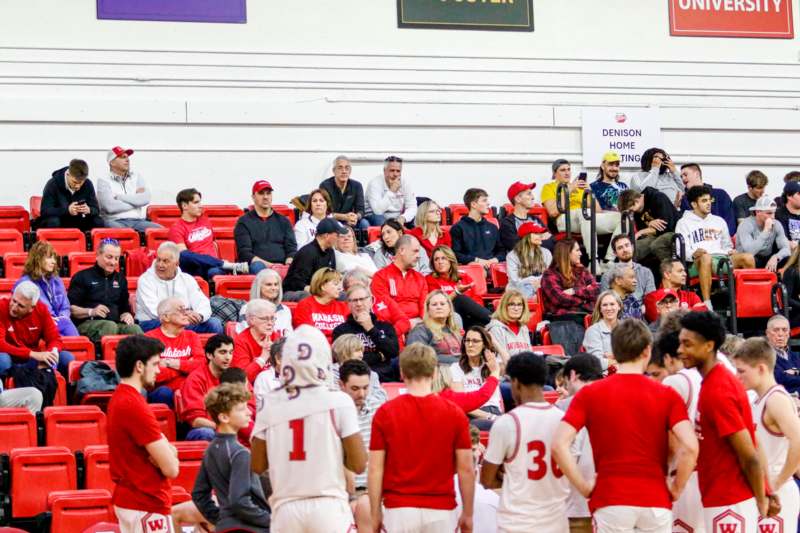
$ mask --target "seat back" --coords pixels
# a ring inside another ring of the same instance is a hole
[[[164,404],[149,404],[149,405],[161,428],[162,432],[168,440],[172,441],[176,440],[176,424],[174,411]]]
[[[141,242],[140,237],[137,231],[131,228],[93,228],[91,234],[92,246],[93,250],[97,250],[100,242],[104,239],[114,239],[119,242],[122,252],[126,252],[141,247]]]
[[[88,489],[103,489],[108,490],[113,493],[115,484],[113,483],[110,472],[110,465],[109,450],[107,445],[91,445],[84,448],[85,478],[84,486]]]
[[[489,270],[491,282],[493,287],[497,289],[505,288],[508,284],[507,266],[505,262],[501,263],[496,263],[491,265]]]
[[[204,453],[208,445],[207,441],[186,441],[182,442],[172,442],[178,451],[179,467],[179,473],[177,477],[171,481],[172,485],[181,487],[189,493],[193,490],[195,479],[201,466]]]
[[[31,219],[35,219],[39,218],[41,214],[41,210],[42,196],[31,196],[29,199],[29,211]]]
[[[18,448],[11,451],[10,457],[11,469],[11,490],[12,518],[21,518],[32,517],[47,510],[48,494],[56,491],[77,489],[77,478],[75,457],[69,449],[62,446],[56,447]]]
[[[51,531],[62,533],[82,533],[87,528],[99,522],[114,520],[116,517],[111,504],[111,494],[108,490],[100,489],[89,489],[91,490],[59,491],[51,493],[48,498],[48,504],[51,514]]]
[[[147,219],[153,222],[160,224],[165,228],[169,228],[180,218],[181,214],[180,209],[175,205],[149,205],[147,209]]]
[[[531,351],[535,353],[540,352],[546,355],[555,355],[564,356],[566,355],[563,346],[559,345],[540,345],[538,346],[532,346]]]
[[[401,382],[385,382],[380,385],[384,389],[387,394],[389,400],[393,399],[402,394],[405,394],[407,391],[405,383]]]
[[[14,228],[7,228],[0,225],[0,256],[10,252],[23,253],[24,251],[24,242],[22,234],[20,231]],[[2,209],[0,206],[0,222],[7,219],[2,219]]]
[[[482,265],[471,263],[472,264],[460,265],[458,268],[459,273],[469,275],[474,283],[475,294],[481,297],[487,294],[488,290],[484,268]]]
[[[238,218],[242,216],[243,210],[239,207],[235,205],[205,205],[203,208],[203,214],[207,216],[216,235],[217,230],[221,228],[233,228],[237,222]]]
[[[452,225],[458,222],[461,218],[465,216],[469,213],[469,209],[463,204],[451,204],[446,207],[445,212],[449,214],[447,222]]]
[[[72,252],[67,255],[68,261],[68,267],[70,275],[74,275],[78,272],[92,267],[96,262],[96,256],[95,252]],[[119,271],[119,263],[115,271]]]
[[[54,248],[59,255],[67,255],[72,252],[84,252],[87,250],[86,245],[86,239],[84,233],[75,228],[42,228],[36,231],[37,240],[49,242]]]
[[[367,238],[368,244],[379,240],[381,235],[381,226],[369,226],[367,230]]]
[[[206,280],[199,276],[194,276],[194,278],[198,284],[200,290],[204,293],[206,297],[210,297],[210,288],[209,284]]]
[[[28,409],[24,408],[6,407],[8,408],[0,408],[0,453],[7,453],[16,448],[35,447],[37,444],[37,438],[36,421],[35,417]]]
[[[169,230],[166,228],[147,228],[145,231],[146,248],[155,252],[160,244],[168,240],[168,234]]]
[[[233,231],[233,227],[224,227],[220,228],[214,228],[214,236],[217,249],[220,258],[232,262],[236,262],[237,252]]]
[[[273,204],[272,208],[275,212],[287,217],[293,226],[296,222],[296,216],[294,208],[290,206],[281,204]]]
[[[278,273],[282,280],[286,277],[287,273],[288,273],[289,265],[281,264],[272,264],[270,268],[276,272]]]
[[[3,255],[4,275],[5,278],[15,280],[22,276],[24,272],[24,265],[27,259],[28,254],[24,252],[8,252]]]
[[[736,288],[736,317],[741,318],[767,318],[773,316],[772,299],[772,288],[777,282],[777,275],[765,269],[736,269],[734,273]]]
[[[0,298],[6,297],[10,297],[12,294],[13,287],[17,279],[0,279]]]
[[[26,232],[30,230],[30,219],[27,211],[21,206],[0,206],[0,228],[7,228],[16,230],[19,232]]]
[[[241,276],[225,275],[214,276],[215,290],[215,294],[223,297],[241,299],[247,301],[250,295],[250,288],[255,277],[254,275],[243,275]]]
[[[63,350],[70,352],[74,356],[75,361],[79,362],[95,360],[96,358],[95,346],[88,337],[82,336],[63,336],[62,338]]]
[[[116,348],[119,343],[123,338],[127,337],[127,335],[107,335],[102,337],[101,341],[102,359],[107,361],[110,360],[115,360]]]
[[[46,441],[47,446],[65,446],[72,451],[82,450],[88,445],[107,444],[106,416],[97,405],[84,405],[80,406],[48,407],[44,410]]]

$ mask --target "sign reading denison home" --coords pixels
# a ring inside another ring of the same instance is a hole
[[[397,0],[398,10],[398,26],[402,28],[425,28],[515,31],[533,31],[533,0]]]

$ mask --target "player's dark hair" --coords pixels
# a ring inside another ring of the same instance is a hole
[[[713,198],[712,190],[710,186],[704,184],[702,185],[697,185],[690,188],[687,192],[687,201],[690,205],[695,202],[696,202],[703,196],[708,195]]]
[[[351,375],[362,376],[370,376],[370,368],[363,360],[357,359],[350,359],[341,364],[339,371],[339,375],[341,383],[346,383]]]
[[[639,319],[628,318],[619,322],[612,332],[611,337],[612,352],[616,360],[621,363],[633,361],[640,357],[643,351],[652,344],[652,334],[646,325]]]
[[[275,341],[271,344],[270,349],[269,362],[272,367],[276,367],[278,363],[282,358],[282,350],[284,345],[286,341],[286,337],[281,337]]]
[[[677,353],[679,345],[679,331],[670,331],[658,336],[651,358],[658,357],[663,360],[667,356],[674,358],[678,357]]]
[[[707,311],[694,311],[686,314],[680,321],[681,327],[698,335],[708,341],[713,341],[713,347],[716,352],[726,339],[726,329],[722,320],[717,314]]]
[[[598,358],[592,355],[586,354],[579,354],[569,358],[564,365],[562,369],[565,377],[567,380],[573,371],[580,380],[586,382],[595,381],[602,378],[603,373],[601,364]]]
[[[243,369],[236,367],[229,367],[222,372],[220,376],[220,384],[225,383],[247,383],[247,377],[246,373]]]
[[[546,383],[547,375],[547,366],[543,357],[530,352],[522,352],[511,357],[508,362],[506,368],[506,372],[510,379],[515,379],[521,384],[526,386],[535,385],[543,387]]]
[[[224,344],[234,345],[233,339],[229,336],[225,334],[216,334],[209,338],[205,345],[204,350],[207,355],[213,355],[215,351],[219,348]]]
[[[121,378],[128,378],[132,376],[137,362],[140,361],[144,364],[153,357],[160,354],[164,351],[165,347],[160,340],[142,335],[131,335],[121,340],[117,347],[115,359],[117,372]]]

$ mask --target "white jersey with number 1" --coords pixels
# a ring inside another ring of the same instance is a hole
[[[498,531],[507,533],[539,531],[551,533],[567,533],[569,529],[566,504],[569,493],[568,481],[557,467],[551,453],[550,444],[564,413],[547,402],[529,402],[518,407],[496,420],[491,430],[485,460],[498,465],[506,464],[499,506],[497,513]]]

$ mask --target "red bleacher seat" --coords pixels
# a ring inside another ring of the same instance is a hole
[[[6,408],[0,408],[0,453],[7,453],[14,448],[35,447],[37,444],[37,432],[35,416],[27,409],[21,408],[8,407]]]
[[[77,229],[73,228],[43,228],[36,231],[37,240],[50,242],[59,255],[66,255],[72,252],[82,252],[86,251],[86,239],[84,233]]]
[[[527,212],[531,215],[539,217],[542,222],[547,226],[548,220],[548,214],[546,209],[542,204],[536,204]],[[507,217],[513,213],[513,208],[512,204],[507,203],[502,206]]]
[[[393,399],[402,394],[406,394],[407,390],[404,382],[385,382],[381,383],[381,387],[385,390],[389,400]]]
[[[367,230],[367,236],[368,244],[379,240],[381,236],[381,226],[369,226]]]
[[[231,337],[231,338],[235,338],[237,336],[236,327],[237,323],[232,321],[229,321],[225,323],[225,334]]]
[[[183,441],[181,442],[171,442],[178,452],[179,466],[179,473],[177,477],[171,481],[172,485],[181,487],[185,490],[190,493],[193,489],[196,476],[200,468],[205,450],[209,443],[205,441]]]
[[[36,219],[40,217],[41,213],[41,209],[42,197],[40,196],[31,196],[29,199],[29,211],[31,219]]]
[[[127,335],[107,335],[102,337],[101,341],[102,359],[105,360],[115,360],[116,348],[119,343],[123,338],[127,337]]]
[[[107,445],[90,445],[84,449],[85,475],[85,488],[90,489],[105,489],[113,492],[114,486],[110,473],[109,454],[109,450]]]
[[[290,265],[282,264],[273,264],[270,268],[279,274],[282,280],[283,280],[288,272],[289,266]]]
[[[114,239],[118,241],[123,252],[126,252],[141,247],[141,242],[139,234],[133,228],[95,228],[91,230],[92,250],[97,250],[100,242],[104,239]]]
[[[254,275],[221,275],[214,276],[215,290],[215,294],[223,297],[241,299],[246,301],[249,300],[250,288],[255,277]]]
[[[176,441],[176,424],[174,411],[164,404],[149,404],[149,405],[160,425],[163,433],[169,441]]]
[[[176,415],[179,416],[184,410],[184,406],[183,401],[182,394],[180,389],[174,391],[174,395],[173,399],[175,410]]]
[[[66,379],[62,376],[60,372],[54,372],[57,384],[57,388],[55,396],[53,402],[53,406],[62,406],[67,405],[67,386]]]
[[[63,336],[62,338],[63,350],[70,352],[75,357],[75,361],[80,362],[94,360],[96,359],[95,347],[89,338],[84,336]]]
[[[463,204],[451,204],[446,207],[446,211],[449,215],[447,222],[452,225],[456,223],[458,220],[469,213],[469,209]]]
[[[51,513],[51,531],[62,533],[82,533],[86,528],[103,521],[113,521],[116,517],[111,504],[111,493],[103,489],[92,489],[88,490],[58,491],[48,494],[48,507]]]
[[[0,206],[0,228],[4,228],[13,229],[19,232],[26,232],[30,230],[30,219],[27,211],[21,206]]]
[[[61,490],[77,490],[77,476],[75,455],[67,448],[62,446],[48,447],[17,448],[11,451],[10,455],[11,473],[11,496],[12,518],[19,518],[33,517],[47,510],[48,494]]]
[[[70,275],[74,275],[78,272],[92,267],[96,262],[96,256],[95,252],[87,252],[72,252],[67,255],[68,259],[68,267]],[[119,272],[119,263],[116,269]]]
[[[214,230],[215,234],[219,228],[232,228],[236,223],[238,219],[243,213],[243,209],[235,205],[205,205],[203,208],[203,214],[207,216]]]
[[[225,227],[221,228],[214,228],[214,236],[219,258],[232,262],[236,262],[237,252],[233,231],[233,227]]]
[[[491,281],[494,288],[498,289],[505,288],[508,284],[507,266],[505,262],[501,263],[497,263],[490,266],[489,272]]]
[[[23,253],[24,251],[24,242],[22,233],[19,230],[0,227],[0,256],[10,252]],[[0,207],[0,217],[2,212]],[[0,218],[0,222],[4,219]]]
[[[72,405],[60,407],[48,407],[44,409],[46,442],[48,446],[65,446],[73,451],[82,450],[88,445],[107,444],[106,423],[106,416],[97,405],[86,405],[76,406]]]
[[[532,346],[531,351],[534,352],[541,352],[547,355],[557,355],[564,356],[566,355],[563,346],[559,345],[540,345],[538,346]]]
[[[734,273],[736,288],[736,318],[761,318],[773,316],[772,299],[772,288],[777,282],[777,275],[765,269],[736,269]]]
[[[155,252],[160,244],[168,240],[168,228],[147,228],[145,231],[146,248]]]
[[[215,334],[211,333],[201,333],[197,335],[200,339],[202,345],[204,348],[208,340]]]
[[[24,271],[24,265],[27,259],[28,254],[25,252],[6,252],[3,257],[4,273],[4,278],[15,280],[23,275]]]
[[[73,384],[77,382],[80,378],[80,369],[85,361],[79,361],[71,361],[68,367],[68,378],[69,384]],[[116,370],[116,363],[113,359],[111,360],[103,360],[103,363],[107,364],[112,369]]]
[[[194,276],[194,278],[197,282],[199,287],[206,297],[210,297],[210,288],[209,284],[206,280],[199,276]]]
[[[160,224],[166,228],[170,228],[180,217],[181,213],[177,205],[154,205],[150,204],[147,209],[147,219],[153,222]]]
[[[272,208],[275,212],[287,217],[293,226],[296,222],[296,217],[294,208],[290,206],[281,204],[273,204]]]
[[[460,265],[458,268],[459,273],[468,275],[474,283],[474,289],[476,296],[483,297],[488,293],[488,289],[484,267],[482,265],[474,263],[464,265]]]

